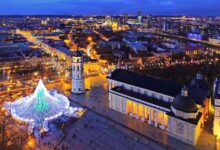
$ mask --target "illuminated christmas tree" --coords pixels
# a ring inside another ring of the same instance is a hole
[[[41,112],[43,112],[48,109],[48,102],[46,101],[46,97],[43,89],[39,89],[37,92],[37,98],[36,96],[37,101],[34,107],[36,111]]]
[[[12,116],[18,120],[32,124],[32,126],[38,126],[42,127],[44,123],[44,122],[48,122],[53,120],[63,115],[64,113],[65,112],[69,110],[70,106],[69,99],[65,96],[56,92],[51,95],[47,90],[44,85],[42,81],[43,80],[40,80],[35,90],[34,94],[31,95],[23,98],[14,102],[10,102],[5,105],[11,112]]]

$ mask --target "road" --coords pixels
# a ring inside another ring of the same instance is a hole
[[[214,47],[220,48],[220,44],[216,44],[208,41],[202,40],[192,39],[185,37],[176,35],[170,34],[165,33],[156,31],[152,31],[141,29],[139,29],[139,31],[153,34],[162,36],[169,37],[177,39],[185,40],[189,41],[203,44]]]

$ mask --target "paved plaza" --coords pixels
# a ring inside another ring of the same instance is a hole
[[[35,141],[37,149],[42,150],[64,150],[62,149],[69,150],[141,150],[164,150],[165,148],[129,130],[101,116],[96,113],[91,111],[87,111],[86,115],[81,118],[70,124],[62,130],[54,126],[54,124],[50,124],[54,127],[51,127],[52,131],[48,133],[48,135]],[[31,149],[30,147],[27,149]],[[35,150],[35,148],[32,149]]]

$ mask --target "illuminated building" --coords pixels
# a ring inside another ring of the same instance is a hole
[[[50,122],[54,120],[63,115],[70,117],[74,117],[76,113],[72,110],[75,109],[71,107],[69,101],[67,97],[54,91],[48,92],[43,83],[42,80],[40,80],[33,94],[22,98],[14,102],[10,102],[6,103],[5,107],[9,110],[12,116],[16,121],[24,123],[28,123],[28,129],[29,133],[33,132],[34,128],[41,128],[45,131],[47,132],[49,131],[48,122]]]
[[[112,17],[110,16],[106,16],[105,19],[105,23],[104,21],[103,26],[107,26],[111,27],[112,25]]]
[[[41,25],[47,25],[47,20],[41,20]]]
[[[218,139],[220,136],[220,80],[219,78],[215,80],[213,90],[214,88],[214,115],[213,130],[213,134],[217,136]]]
[[[105,18],[105,22],[110,25],[111,23],[112,25],[112,17],[110,16],[106,16]]]
[[[85,91],[84,78],[84,69],[83,56],[80,51],[74,51],[72,54],[73,63],[72,64],[72,89],[71,91],[76,94],[80,94],[84,92]]]
[[[113,22],[112,24],[112,28],[113,30],[118,28],[118,23],[117,22]]]
[[[209,96],[210,92],[206,83],[203,79],[200,73],[193,79],[190,85],[184,86],[175,82],[149,76],[145,76],[140,74],[128,71],[129,70],[116,69],[108,76],[109,84],[109,107],[120,112],[128,115],[133,118],[138,119],[149,124],[164,130],[168,131],[169,135],[170,135],[183,141],[193,145],[196,144],[198,138],[202,130],[204,123],[207,118],[209,110],[210,98]]]
[[[140,24],[141,26],[142,22],[142,14],[140,10],[138,13],[137,20],[139,25]]]

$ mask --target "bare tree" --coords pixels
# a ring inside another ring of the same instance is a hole
[[[6,139],[7,141],[6,137],[7,139],[6,133],[7,127],[9,123],[8,118],[9,120],[9,117],[5,115],[5,112],[3,108],[1,106],[0,111],[0,131],[2,138],[0,144],[1,142],[0,147],[1,149],[4,150],[6,145]]]
[[[29,138],[27,130],[27,125],[24,125],[25,128],[22,129],[17,127],[16,124],[11,118],[10,120],[10,116],[6,115],[5,114],[5,110],[1,108],[0,111],[0,131],[1,137],[0,146],[0,150],[12,149],[17,150],[22,150],[23,146],[27,143]]]

